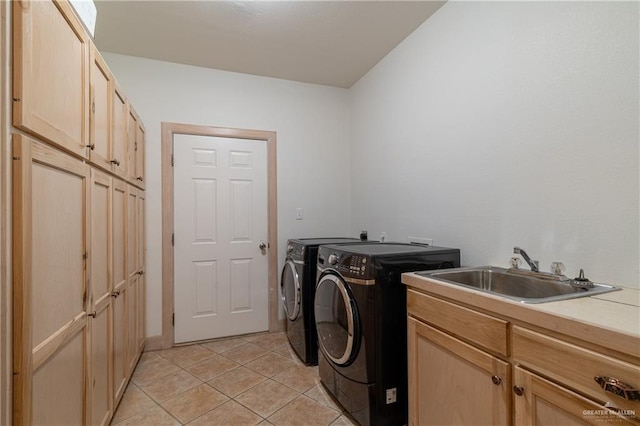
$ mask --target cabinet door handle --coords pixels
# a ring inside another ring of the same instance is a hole
[[[86,145],[86,147],[90,148],[92,151],[95,150],[95,144],[88,144],[90,145]]]
[[[492,383],[495,385],[500,385],[502,381],[502,380],[499,376],[495,375],[490,379],[492,379]]]
[[[630,385],[627,384],[617,379],[611,377],[603,376],[595,376],[594,379],[601,387],[604,391],[609,392],[628,400],[635,401],[640,400],[640,390],[636,389]]]
[[[136,179],[139,181],[143,181],[143,180],[142,176],[138,176]]]
[[[524,394],[524,388],[519,386],[513,386],[513,390],[516,395],[521,396]]]
[[[90,317],[95,318],[97,313],[96,311],[91,312],[93,313],[88,313],[87,316]]]
[[[112,159],[114,160],[111,160],[111,163],[116,164],[114,165],[118,166],[120,165],[120,161],[116,159]]]
[[[111,296],[115,298],[117,298],[120,294],[120,290],[118,290],[113,292],[112,292]]]

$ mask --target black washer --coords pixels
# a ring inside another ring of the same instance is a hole
[[[308,365],[318,365],[318,350],[313,307],[317,267],[316,262],[318,247],[323,244],[358,243],[359,239],[339,237],[330,237],[328,238],[312,238],[290,239],[287,244],[287,255],[280,279],[280,291],[287,321],[287,335],[290,343],[301,360]]]
[[[314,306],[318,344],[320,349],[319,372],[322,383],[354,418],[362,425],[403,425],[408,423],[407,333],[406,288],[401,282],[401,274],[407,272],[460,267],[460,249],[397,243],[371,243],[364,245],[353,244],[323,245],[318,250],[318,275]]]

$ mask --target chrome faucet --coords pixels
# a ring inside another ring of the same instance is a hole
[[[528,264],[533,272],[539,272],[539,262],[536,260],[532,260],[527,254],[524,250],[518,247],[514,247],[514,254],[520,254]]]

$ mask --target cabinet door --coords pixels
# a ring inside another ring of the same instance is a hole
[[[89,39],[68,2],[46,0],[12,2],[13,10],[13,123],[16,127],[41,137],[51,143],[74,154],[86,157],[89,138],[89,91],[88,87]]]
[[[13,419],[15,424],[85,424],[88,335],[87,330],[87,253],[88,167],[84,163],[45,145],[20,135],[14,135],[13,144],[13,355],[14,386]]]
[[[139,119],[136,137],[135,153],[136,159],[136,179],[137,185],[144,189],[145,187],[145,129]]]
[[[639,424],[638,419],[632,414],[630,409],[626,416],[624,411],[616,411],[583,397],[567,389],[549,381],[520,367],[514,367],[514,391],[518,393],[514,396],[515,420],[517,425],[529,426],[538,425],[542,426],[553,425],[573,426],[582,425],[624,424]]]
[[[128,142],[127,151],[127,178],[130,182],[134,183],[138,182],[136,178],[137,174],[136,165],[137,167],[136,152],[137,145],[136,142],[138,131],[138,116],[130,103],[128,109],[128,135],[127,144]]]
[[[508,363],[414,319],[408,318],[409,423],[414,426],[437,425],[505,425],[510,423],[510,372]]]
[[[112,148],[111,145],[111,120],[112,110],[111,103],[113,99],[112,92],[112,76],[106,64],[93,44],[91,48],[90,67],[90,88],[91,98],[89,158],[93,164],[107,171],[111,171],[112,167],[110,160]]]
[[[139,352],[142,352],[145,341],[145,327],[146,281],[145,255],[146,251],[145,238],[145,201],[146,195],[144,191],[138,190],[138,197],[137,226],[137,245],[138,253],[137,257],[139,278],[138,279],[138,302],[137,319],[138,317],[137,331]]]
[[[127,293],[127,353],[127,368],[130,375],[135,368],[139,353],[138,334],[138,282],[139,280],[137,274],[135,276],[129,279]]]
[[[609,401],[615,407],[640,413],[640,400],[628,399],[615,393],[615,389],[622,390],[617,386],[613,387],[605,386],[606,390],[596,380],[597,376],[603,379],[606,377],[614,381],[618,381],[633,389],[637,389],[640,385],[640,365],[624,361],[602,353],[515,325],[512,328],[512,357],[513,363],[522,365],[545,376],[594,400]]]
[[[127,261],[126,255],[127,243],[127,184],[114,178],[113,185],[112,214],[113,256],[112,281],[113,290],[112,294],[113,312],[113,373],[114,379],[113,394],[114,408],[121,398],[126,386],[128,374],[126,355],[126,319]]]
[[[127,274],[128,276],[127,289],[127,367],[130,373],[135,366],[137,360],[138,350],[138,338],[137,334],[138,320],[138,270],[138,236],[137,223],[138,201],[138,189],[128,184],[127,195]]]
[[[127,351],[127,298],[128,294],[126,284],[122,289],[116,290],[113,299],[113,357],[114,367],[113,371],[114,379],[113,395],[114,407],[116,407],[123,395],[126,388],[129,372],[127,359],[126,355]]]
[[[91,203],[90,214],[90,239],[91,243],[89,255],[90,271],[90,306],[89,310],[90,322],[89,326],[91,339],[90,363],[91,367],[89,380],[90,385],[88,395],[91,409],[90,418],[92,425],[103,425],[107,423],[111,415],[113,404],[111,387],[113,378],[112,370],[113,364],[111,356],[112,350],[112,278],[112,246],[111,224],[112,204],[112,177],[93,168],[91,174],[90,199]]]
[[[138,258],[138,189],[131,185],[127,185],[127,252],[127,273],[130,279],[136,276],[139,269]]]
[[[113,109],[112,122],[112,149],[111,156],[112,172],[125,179],[127,178],[127,155],[128,157],[127,146],[128,142],[127,137],[128,116],[127,107],[127,100],[120,88],[114,84],[112,95],[112,105]]]

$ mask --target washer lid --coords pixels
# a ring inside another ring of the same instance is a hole
[[[359,239],[346,237],[321,237],[319,238],[304,238],[294,239],[288,240],[292,243],[298,244],[306,246],[317,246],[325,244],[334,244],[341,243],[356,242],[360,241]]]
[[[371,242],[367,244],[349,244],[331,245],[327,247],[332,250],[344,253],[350,253],[368,256],[387,256],[413,254],[457,253],[460,249],[404,243],[375,243]]]

